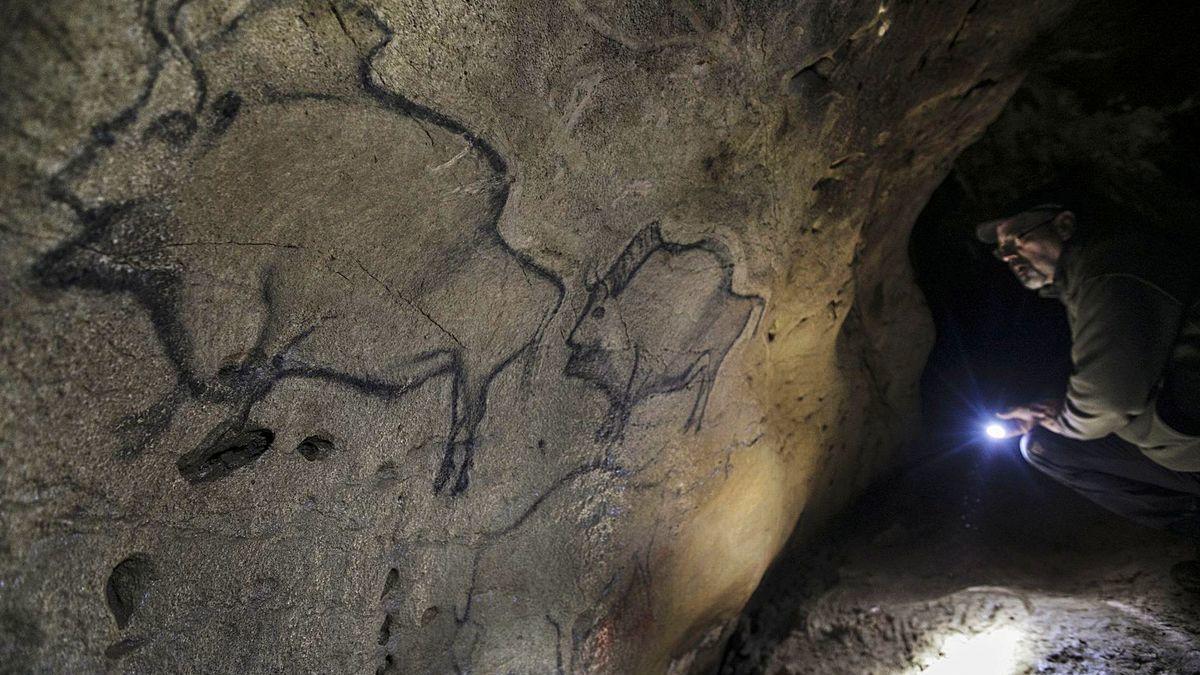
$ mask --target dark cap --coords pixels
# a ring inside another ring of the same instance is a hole
[[[975,236],[979,241],[989,244],[995,244],[998,240],[996,232],[999,225],[1005,222],[1019,220],[1030,220],[1028,224],[1032,226],[1034,220],[1045,218],[1048,213],[1057,213],[1067,210],[1062,204],[1051,202],[1042,202],[1027,205],[1013,204],[1002,212],[1010,214],[1003,217],[986,221],[977,225],[975,229]]]

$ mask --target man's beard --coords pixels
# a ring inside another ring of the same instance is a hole
[[[1016,259],[1012,260],[1009,264],[1010,269],[1025,288],[1032,290],[1037,290],[1045,286],[1049,283],[1049,277],[1036,269],[1026,258],[1018,256]]]

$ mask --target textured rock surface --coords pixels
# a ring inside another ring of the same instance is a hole
[[[2,190],[0,479],[3,491],[0,654],[14,670],[251,671],[680,671],[704,666],[800,515],[815,523],[876,473],[913,419],[916,377],[931,335],[904,257],[908,227],[952,160],[1020,83],[1019,58],[1036,33],[1053,25],[1065,2],[1020,3],[632,3],[287,2],[220,0],[73,3],[7,2],[0,55]]]

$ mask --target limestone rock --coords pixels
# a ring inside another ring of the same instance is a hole
[[[0,210],[0,397],[0,485],[4,496],[0,575],[0,655],[17,670],[240,672],[655,672],[703,668],[798,519],[815,524],[875,474],[915,422],[916,382],[931,330],[906,262],[905,241],[913,219],[955,155],[991,120],[1020,81],[1019,56],[1037,33],[1052,26],[1067,2],[809,3],[147,0],[141,3],[7,2],[0,54]]]

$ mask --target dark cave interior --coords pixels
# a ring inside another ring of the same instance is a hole
[[[1200,673],[1200,601],[1174,586],[1166,572],[1173,562],[1194,555],[1190,542],[1125,522],[1025,465],[1014,440],[992,443],[981,435],[982,422],[998,409],[1062,393],[1070,372],[1070,336],[1062,304],[1024,289],[973,235],[973,224],[997,216],[1004,205],[1031,191],[1059,193],[1080,219],[1122,228],[1156,229],[1180,244],[1181,256],[1197,250],[1200,171],[1200,54],[1191,32],[1200,20],[1200,5],[1090,1],[1079,3],[1064,23],[1035,46],[1029,76],[985,134],[958,158],[914,225],[909,254],[935,323],[937,338],[921,381],[923,424],[898,467],[828,528],[819,547],[789,547],[756,592],[726,652],[722,673],[825,673],[892,672],[986,673]]]

